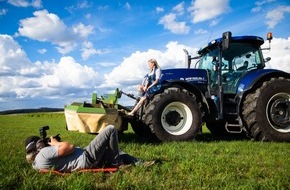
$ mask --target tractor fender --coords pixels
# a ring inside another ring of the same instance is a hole
[[[269,79],[273,77],[281,77],[290,78],[290,74],[279,70],[271,69],[264,69],[262,70],[254,70],[248,73],[240,80],[237,91],[237,95],[240,96],[246,92],[247,91],[251,89],[260,81],[268,80]]]
[[[237,99],[239,114],[241,110],[241,105],[243,101],[247,94],[254,90],[258,87],[262,85],[263,82],[269,80],[274,77],[282,77],[289,78],[290,80],[290,74],[282,71],[281,70],[271,69],[265,69],[261,70],[254,70],[248,73],[240,80],[237,91]]]
[[[165,82],[162,84],[162,88],[163,90],[167,88],[174,87],[181,88],[179,89],[184,89],[195,95],[197,99],[197,101],[201,102],[204,108],[206,107],[206,110],[202,110],[205,111],[208,113],[210,112],[210,109],[207,101],[203,91],[206,91],[207,89],[207,85],[203,84],[201,88],[201,85],[191,84],[185,81],[181,80],[173,80],[169,82]]]

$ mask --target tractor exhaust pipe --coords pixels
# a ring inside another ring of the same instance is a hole
[[[185,53],[185,66],[188,68],[190,68],[191,62],[191,57],[186,49],[183,49],[183,50]]]

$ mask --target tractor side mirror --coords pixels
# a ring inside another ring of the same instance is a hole
[[[271,60],[271,57],[268,57],[263,61],[268,62]]]
[[[229,49],[230,48],[230,44],[232,35],[232,33],[228,31],[229,32],[224,32],[222,36],[222,50],[224,51]]]

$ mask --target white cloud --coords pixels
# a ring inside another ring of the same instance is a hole
[[[109,8],[109,6],[107,5],[103,6],[98,6],[97,9],[98,10],[102,11],[110,9]]]
[[[178,22],[177,19],[176,14],[172,13],[168,14],[167,14],[164,16],[159,20],[159,24],[161,24],[165,27],[164,28],[169,30],[173,33],[178,34],[188,34],[190,29],[186,24],[185,22]]]
[[[29,6],[29,2],[28,2],[25,0],[8,0],[8,4],[9,3],[12,5],[19,7],[28,7]]]
[[[27,67],[31,67],[29,59],[27,57],[25,52],[20,48],[18,43],[14,41],[12,37],[8,35],[0,35],[0,76],[5,76],[9,75],[13,76],[19,74],[23,69],[27,69]]]
[[[97,64],[102,67],[104,67],[102,68],[108,67],[112,68],[116,66],[117,64],[113,62],[98,62]]]
[[[159,13],[164,11],[164,8],[162,7],[156,7],[156,12]]]
[[[37,8],[41,8],[42,6],[42,0],[32,0],[31,2],[26,0],[8,0],[8,3],[14,6],[19,7],[29,7],[31,6]]]
[[[34,0],[31,2],[31,6],[37,8],[41,8],[42,6],[42,0]]]
[[[17,98],[24,99],[22,98],[46,97],[50,98],[55,97],[63,98],[61,97],[72,94],[83,94],[89,91],[91,93],[96,85],[99,77],[97,72],[92,68],[78,63],[71,57],[62,57],[59,62],[51,61],[53,62],[39,62],[31,63],[24,52],[11,36],[5,35],[0,35],[0,96],[2,100],[13,98]]]
[[[263,1],[259,1],[255,2],[256,7],[252,8],[251,11],[252,12],[258,12],[262,10],[262,6],[265,4],[267,4],[275,1],[277,0],[261,0]]]
[[[221,15],[230,11],[229,2],[229,0],[217,0],[213,1],[203,0],[194,0],[196,1],[192,1],[191,5],[188,9],[191,13],[193,23],[203,22],[204,21],[213,19]]]
[[[85,15],[86,20],[87,19],[89,19],[93,16],[89,13]]]
[[[290,6],[280,6],[275,9],[268,12],[266,18],[267,19],[266,23],[268,26],[268,28],[273,28],[284,18],[284,14],[289,13],[290,13]]]
[[[131,10],[131,5],[127,2],[126,2],[124,7],[128,10]]]
[[[219,23],[221,19],[216,19],[212,20],[209,26],[215,26]]]
[[[9,9],[2,9],[4,8],[0,9],[0,16],[5,15],[7,14],[8,10]]]
[[[84,24],[80,23],[77,25],[72,27],[73,31],[75,34],[79,34],[80,37],[86,38],[89,36],[87,35],[93,34],[94,31],[94,27],[91,25],[85,26]]]
[[[266,50],[263,51],[264,55],[264,58],[268,57],[272,57],[271,58],[270,62],[266,63],[268,69],[269,68],[277,69],[290,73],[290,67],[289,63],[290,57],[290,37],[287,38],[289,39],[279,38],[273,38],[272,42],[271,43],[271,49],[270,51]],[[264,47],[268,47],[268,43],[266,43],[262,46]]]
[[[80,3],[78,3],[77,7],[81,9],[87,8],[91,7],[90,6],[87,1],[83,1]]]
[[[160,19],[158,24],[159,24],[163,25],[165,29],[167,29],[173,33],[176,34],[188,34],[191,28],[186,25],[186,22],[182,22],[178,21],[178,16],[182,16],[184,13],[184,2],[181,2],[172,8],[172,12],[167,14]]]
[[[257,12],[261,11],[262,8],[258,6],[253,8],[252,7],[251,12]]]
[[[81,88],[91,88],[94,83],[96,82],[97,76],[96,72],[90,67],[81,65],[75,61],[72,57],[62,57],[59,63],[55,63],[51,64],[51,63],[45,65],[45,67],[52,67],[50,68],[49,69],[50,73],[43,73],[46,74],[39,79],[41,86],[45,87],[62,88],[72,87]]]
[[[178,14],[179,15],[183,15],[184,13],[184,2],[182,2],[180,3],[174,7],[173,8],[172,10]]]
[[[76,4],[77,5],[72,5],[68,7],[65,7],[65,8],[69,13],[73,14],[73,12],[78,10],[81,9],[87,9],[91,7],[92,5],[92,3],[88,3],[88,1],[82,1]]]
[[[82,53],[82,58],[85,60],[87,60],[90,56],[95,55],[97,55],[109,53],[109,51],[107,50],[98,50],[94,49],[93,44],[90,42],[84,42],[83,44],[83,48],[81,49]]]
[[[94,29],[92,25],[85,26],[84,24],[80,23],[77,25],[70,28],[56,15],[52,13],[50,13],[46,10],[42,10],[40,11],[36,11],[33,13],[34,17],[32,17],[20,20],[20,26],[18,29],[18,35],[24,36],[32,39],[44,42],[50,42],[58,46],[56,47],[60,53],[65,54],[73,50],[77,47],[79,39],[88,37],[88,35],[92,34]]]
[[[40,49],[37,51],[41,54],[45,54],[47,51],[47,49],[43,48],[44,49]]]
[[[36,40],[47,42],[51,42],[58,45],[62,47],[64,47],[73,43],[73,33],[69,32],[67,27],[60,19],[57,15],[50,13],[49,14],[47,10],[44,10],[40,11],[36,11],[33,13],[34,17],[28,18],[21,20],[20,21],[20,26],[18,30],[19,34],[19,35],[27,37]]]
[[[203,29],[199,29],[194,31],[195,33],[195,34],[199,35],[200,34],[204,34],[208,33],[208,31]]]

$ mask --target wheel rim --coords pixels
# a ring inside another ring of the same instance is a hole
[[[191,127],[193,120],[192,112],[188,106],[180,102],[173,102],[168,105],[165,108],[162,113],[161,118],[161,122],[164,129],[169,133],[173,135],[181,135],[187,132]]]
[[[268,101],[266,109],[267,113],[267,118],[271,126],[276,130],[280,132],[286,133],[290,132],[290,94],[284,93],[278,93],[271,97],[272,98]]]

